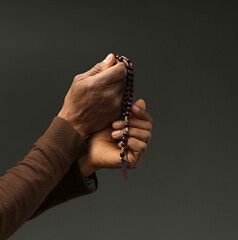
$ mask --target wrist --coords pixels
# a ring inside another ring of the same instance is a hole
[[[89,156],[87,153],[85,154],[78,159],[77,162],[78,168],[82,176],[83,177],[87,177],[91,175],[96,171],[91,164],[91,162],[89,158]]]
[[[78,133],[82,139],[84,139],[88,138],[89,134],[87,133],[85,129],[87,129],[81,125],[77,122],[75,120],[75,118],[74,118],[70,115],[66,113],[63,109],[61,109],[57,116],[63,119],[69,123]]]

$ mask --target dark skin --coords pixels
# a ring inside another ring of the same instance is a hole
[[[114,121],[111,126],[104,129],[94,134],[89,138],[88,143],[89,149],[88,153],[81,157],[78,161],[78,165],[83,176],[87,176],[91,174],[97,170],[103,168],[117,168],[120,161],[120,154],[121,142],[118,143],[114,140],[118,140],[122,138],[124,126],[123,125],[123,121],[119,120],[120,121]],[[130,164],[130,168],[134,168],[138,166],[142,160],[151,139],[152,124],[153,120],[149,113],[145,109],[145,101],[141,99],[136,102],[132,108],[132,113],[129,118],[129,135],[127,149],[127,159]],[[113,135],[115,134],[118,129],[120,133]],[[135,107],[135,106],[139,106],[139,110]]]
[[[78,132],[82,138],[90,136],[87,140],[88,146],[88,153],[81,157],[77,162],[80,170],[83,176],[89,176],[94,172],[101,168],[117,168],[120,161],[120,153],[121,143],[115,141],[122,138],[122,131],[114,135],[115,131],[124,129],[123,121],[121,120],[121,105],[123,98],[125,77],[127,72],[124,63],[120,62],[115,65],[115,55],[109,54],[108,61],[96,64],[93,68],[86,72],[78,75],[74,78],[73,82],[67,94],[62,108],[58,116],[68,121]],[[143,99],[139,99],[132,107],[132,111],[129,117],[129,135],[127,147],[127,159],[130,164],[130,168],[134,168],[138,166],[142,159],[146,151],[151,138],[152,125],[153,119],[146,110],[146,104]]]
[[[63,118],[71,124],[78,132],[82,138],[108,127],[113,120],[119,119],[124,86],[124,80],[126,76],[126,70],[124,62],[113,65],[115,61],[115,56],[112,54],[108,54],[109,58],[107,62],[101,62],[97,64],[91,69],[85,73],[79,74],[75,77],[69,90],[65,97],[63,106],[58,115],[59,117]]]

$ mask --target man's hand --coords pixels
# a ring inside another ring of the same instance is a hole
[[[64,103],[62,108],[58,115],[59,117],[63,118],[71,124],[78,132],[82,138],[84,138],[93,133],[101,130],[109,126],[111,122],[119,118],[121,109],[124,90],[125,79],[127,72],[124,63],[121,62],[114,65],[115,61],[115,57],[113,54],[109,54],[105,60],[95,65],[93,68],[86,72],[78,75],[74,78],[73,82],[64,100]]]
[[[118,143],[114,140],[120,140],[123,136],[123,132],[124,126],[122,120],[112,122],[112,127],[109,127],[94,134],[87,140],[88,144],[88,153],[81,157],[78,161],[78,166],[83,176],[88,176],[97,170],[101,168],[118,168],[118,163],[120,163],[120,152],[121,142]],[[129,117],[129,135],[127,147],[127,158],[130,163],[130,167],[133,168],[137,167],[141,161],[146,151],[151,138],[152,124],[153,120],[151,116],[145,110],[146,106],[144,100],[140,99],[133,105],[131,114]],[[119,134],[113,134],[117,131],[119,131]]]

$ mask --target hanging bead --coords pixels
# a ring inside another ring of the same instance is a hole
[[[128,128],[129,126],[128,119],[131,112],[131,108],[133,103],[134,80],[134,68],[131,62],[131,59],[124,57],[126,56],[116,55],[116,62],[124,62],[127,70],[127,74],[126,78],[125,85],[124,99],[122,105],[122,117],[124,121],[124,127],[126,128],[123,132],[123,136],[121,140],[121,151],[120,153],[121,161],[119,165],[122,169],[122,177],[127,180],[127,173],[126,169],[129,165],[129,163],[126,158],[126,147],[128,142],[129,134]]]

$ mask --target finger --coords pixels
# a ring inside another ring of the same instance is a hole
[[[138,100],[133,104],[144,109],[145,111],[146,107],[146,104],[144,100],[142,99],[140,99]],[[129,116],[130,119],[135,119],[136,118],[134,114],[131,112]]]
[[[145,130],[152,131],[152,123],[148,121],[142,120],[135,118],[129,118],[128,122],[129,126],[129,127],[133,127]],[[125,121],[121,120],[117,120],[112,123],[112,126],[115,130],[124,128],[125,127],[124,125]]]
[[[132,137],[133,137],[146,143],[149,144],[150,140],[151,140],[151,136],[152,136],[150,131],[140,129],[136,128],[129,128],[129,136]],[[116,140],[121,139],[122,139],[124,130],[117,130],[112,132],[112,138]]]
[[[102,85],[109,86],[113,84],[114,84],[120,80],[124,80],[125,76],[126,78],[127,73],[125,65],[125,63],[121,62],[120,62],[115,65],[108,68],[104,71],[100,72],[97,74],[93,76],[91,76],[91,81],[93,81],[93,83],[97,83],[98,82]],[[123,84],[124,86],[124,81]]]
[[[146,110],[141,107],[134,104],[132,106],[132,112],[135,116],[136,117],[143,120],[146,120],[152,123],[153,122],[153,118],[152,117]]]
[[[137,167],[140,162],[141,161],[143,156],[147,149],[147,144],[144,142],[132,137],[130,137],[129,139],[128,137],[127,147],[125,148],[129,148],[132,152],[133,157],[132,157],[128,158],[129,163],[130,161],[130,165],[133,169],[133,167]],[[118,146],[121,148],[121,141],[119,144],[118,142]],[[129,157],[129,155],[127,156]]]
[[[136,101],[135,104],[136,105],[144,109],[145,111],[146,109],[146,104],[144,100],[142,99],[140,99]]]
[[[110,53],[111,54],[108,54],[106,58],[101,62],[97,63],[96,65],[86,72],[84,74],[88,76],[93,76],[107,69],[112,66],[115,62],[115,58],[114,54]]]

